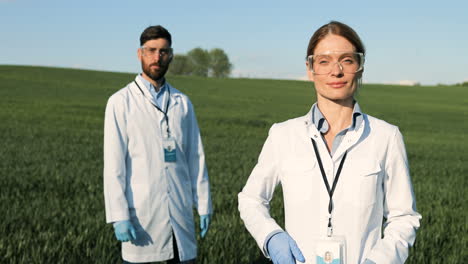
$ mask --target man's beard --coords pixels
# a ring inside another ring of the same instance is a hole
[[[168,69],[169,64],[163,65],[165,64],[147,64],[146,66],[142,60],[142,68],[144,73],[150,78],[155,81],[158,81],[163,78],[166,73]],[[151,68],[150,67],[154,65],[156,65],[160,67],[159,69],[155,70],[151,70]]]

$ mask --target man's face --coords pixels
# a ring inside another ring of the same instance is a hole
[[[143,46],[138,49],[138,57],[141,62],[143,73],[147,77],[155,81],[162,79],[167,71],[170,63],[172,59],[172,50],[167,40],[163,38],[159,38],[145,42]]]

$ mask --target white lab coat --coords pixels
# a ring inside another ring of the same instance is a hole
[[[133,82],[111,96],[108,101],[105,114],[104,143],[104,190],[107,223],[130,219],[136,227],[138,240],[122,243],[122,258],[131,262],[150,262],[166,260],[174,257],[172,238],[173,232],[177,241],[179,257],[183,261],[196,258],[196,241],[193,214],[193,207],[196,207],[200,215],[211,214],[212,210],[208,178],[201,139],[193,107],[188,97],[168,84],[170,91],[170,98],[168,112],[171,136],[176,139],[176,162],[165,162],[162,144],[162,140],[167,137],[166,131],[167,125],[163,114],[154,107],[149,92],[140,80],[135,78],[142,90]]]
[[[403,263],[408,255],[408,248],[415,242],[415,235],[421,216],[416,212],[415,199],[412,188],[404,143],[398,128],[383,121],[364,114],[361,126],[354,131],[348,131],[332,159],[319,132],[311,121],[311,111],[305,116],[289,120],[272,126],[257,163],[239,197],[239,210],[246,227],[266,256],[265,244],[267,236],[273,232],[282,229],[269,214],[269,204],[276,186],[281,183],[283,191],[285,216],[285,229],[297,243],[304,255],[307,263],[315,263],[315,246],[318,238],[327,234],[329,196],[326,190],[313,148],[311,137],[316,140],[322,161],[330,186],[344,153],[349,151],[333,196],[334,209],[332,214],[333,234],[346,237],[347,249],[346,264],[360,264],[367,258],[379,264],[392,264]],[[382,220],[386,218],[384,233],[382,238]]]

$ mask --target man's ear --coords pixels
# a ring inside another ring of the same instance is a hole
[[[174,57],[174,56],[172,53],[169,59],[168,63],[169,65],[172,61]]]
[[[142,52],[141,48],[138,48],[137,51],[137,56],[140,61],[142,60]]]

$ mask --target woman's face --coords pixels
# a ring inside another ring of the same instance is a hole
[[[345,73],[337,62],[342,61],[344,54],[348,54],[356,51],[356,50],[352,43],[345,38],[338,35],[330,34],[318,42],[318,43],[314,50],[314,57],[322,54],[326,54],[327,58],[333,65],[329,73],[325,74],[317,74],[309,70],[308,61],[306,64],[307,68],[308,78],[315,83],[315,88],[317,92],[317,100],[346,101],[350,100],[352,102],[354,93],[355,93],[357,86],[357,80],[361,77],[362,71],[355,73]],[[315,67],[318,61],[313,63]]]

